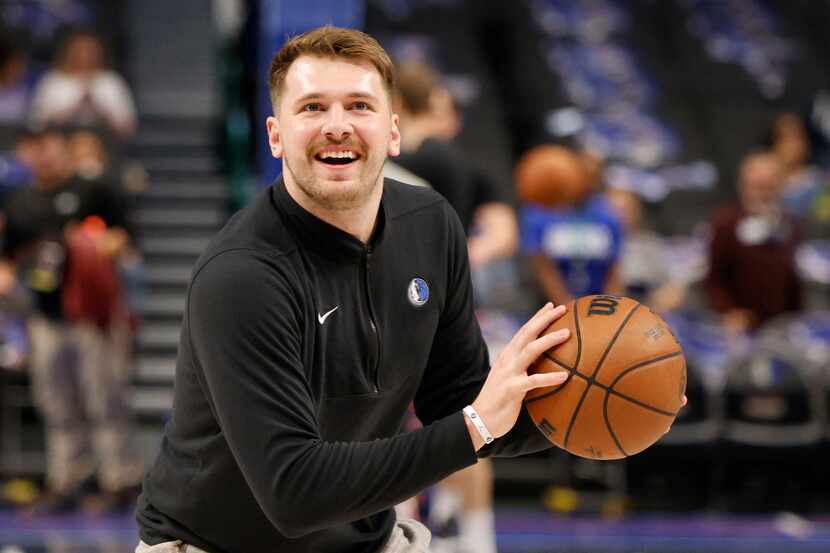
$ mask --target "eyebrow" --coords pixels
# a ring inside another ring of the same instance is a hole
[[[366,99],[377,100],[377,97],[371,93],[367,92],[354,91],[346,94],[346,97],[355,99],[358,98],[364,98]],[[310,100],[315,99],[319,99],[327,95],[325,93],[317,92],[313,92],[304,95],[299,98],[295,102],[295,104],[304,102]]]

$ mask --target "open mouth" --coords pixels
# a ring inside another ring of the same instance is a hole
[[[343,151],[326,151],[318,153],[314,156],[316,160],[331,166],[346,166],[360,159],[360,156],[357,152],[349,150]]]

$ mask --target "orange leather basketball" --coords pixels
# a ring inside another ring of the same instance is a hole
[[[530,373],[568,371],[570,376],[562,385],[531,390],[525,398],[527,408],[536,425],[552,443],[576,455],[593,459],[618,459],[638,453],[653,444],[668,430],[681,407],[686,385],[686,366],[682,349],[667,323],[645,306],[629,298],[601,295],[580,297],[569,303],[567,313],[542,333],[544,334],[568,327],[572,333],[570,339],[542,355],[529,369]]]
[[[591,173],[585,160],[573,151],[562,146],[545,144],[535,147],[525,153],[516,165],[514,176],[519,196],[523,201],[543,205],[547,207],[559,207],[572,204],[583,198],[589,192]]]

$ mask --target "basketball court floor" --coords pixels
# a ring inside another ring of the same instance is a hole
[[[500,553],[787,553],[825,553],[830,551],[830,516],[805,518],[790,514],[740,517],[723,515],[639,515],[615,521],[607,521],[595,516],[558,517],[539,510],[504,508],[497,512],[498,545]],[[130,553],[137,540],[136,527],[131,513],[103,518],[90,519],[76,515],[28,521],[10,513],[1,513],[0,521],[0,553]]]

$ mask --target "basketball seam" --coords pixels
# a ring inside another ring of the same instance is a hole
[[[628,396],[614,389],[613,387],[623,375],[654,363],[680,356],[684,353],[680,350],[675,352],[667,354],[636,364],[620,373],[609,388],[609,392],[614,394],[625,400],[635,404],[646,409],[662,415],[676,417],[679,411],[675,412],[666,411],[647,404],[636,399]]]
[[[608,415],[608,404],[611,393],[606,393],[604,398],[603,415],[605,422],[607,428],[616,446],[624,457],[629,457],[628,453],[623,448],[621,443],[617,437],[610,423]]]
[[[621,398],[653,412],[668,416],[676,416],[676,414],[661,410],[629,397],[613,389],[613,387],[619,380],[621,376],[635,370],[682,354],[682,350],[672,353],[659,356],[655,358],[638,363],[622,371],[606,390],[606,394],[604,399],[603,414],[606,426],[616,446],[625,457],[629,456],[622,446],[613,429],[608,413],[608,407],[610,398],[613,393]]]
[[[618,337],[627,324],[630,319],[641,304],[637,303],[633,309],[628,313],[622,323],[620,324],[599,361],[591,376],[592,381],[594,381],[599,370],[600,370],[605,359],[615,343]],[[563,447],[567,448],[568,443],[571,432],[577,416],[586,397],[591,388],[592,382],[589,381],[570,419],[563,443]],[[576,301],[575,303],[575,321],[578,310]]]
[[[546,352],[542,355],[557,365],[558,365],[567,370],[569,373],[568,379],[557,387],[556,389],[541,395],[529,399],[525,399],[523,403],[527,404],[548,397],[562,390],[575,373],[575,370]]]
[[[626,317],[616,330],[614,335],[605,350],[595,369],[591,375],[591,379],[596,379],[598,373],[601,369],[604,362],[622,331],[628,323],[631,318],[641,305],[638,303],[626,316]]]
[[[664,411],[641,402],[600,382],[593,381],[591,384],[623,399],[660,414],[670,416],[677,416],[677,414],[670,411]],[[663,355],[638,363],[629,369],[639,368],[680,355],[683,351],[677,351],[673,353]],[[547,397],[561,390],[561,387],[540,396],[534,397],[525,401],[528,403]],[[590,380],[590,378],[577,372],[573,372],[570,376],[577,376],[584,380]],[[570,368],[556,359],[548,358],[558,364],[565,369]],[[566,380],[560,387],[568,383]]]
[[[617,396],[621,399],[637,405],[645,409],[661,415],[673,417],[677,415],[677,412],[665,411],[649,405],[642,402],[636,399],[615,391],[616,390],[608,390],[610,396],[612,394]]]
[[[574,311],[573,315],[574,319],[574,325],[577,337],[577,352],[573,370],[575,373],[579,366],[581,357],[581,345],[582,347],[581,329],[579,324],[578,311],[578,300],[574,300]]]
[[[665,354],[654,358],[637,363],[625,369],[618,374],[608,387],[612,389],[622,377],[633,371],[641,368],[650,364],[682,355],[682,349],[674,352]]]
[[[577,374],[577,368],[579,364],[581,356],[581,346],[582,342],[578,316],[578,298],[574,302],[573,314],[574,320],[574,325],[577,341],[577,351],[574,368],[569,366],[554,357],[547,352],[544,352],[543,355],[553,362],[572,373],[568,378],[569,381],[573,374]],[[560,391],[568,381],[567,380],[556,389],[539,396],[524,400],[524,403],[527,404],[550,396]]]
[[[568,365],[562,361],[552,355],[547,351],[543,353],[544,358],[545,357],[556,364],[569,371],[570,372],[575,372],[575,368]]]

